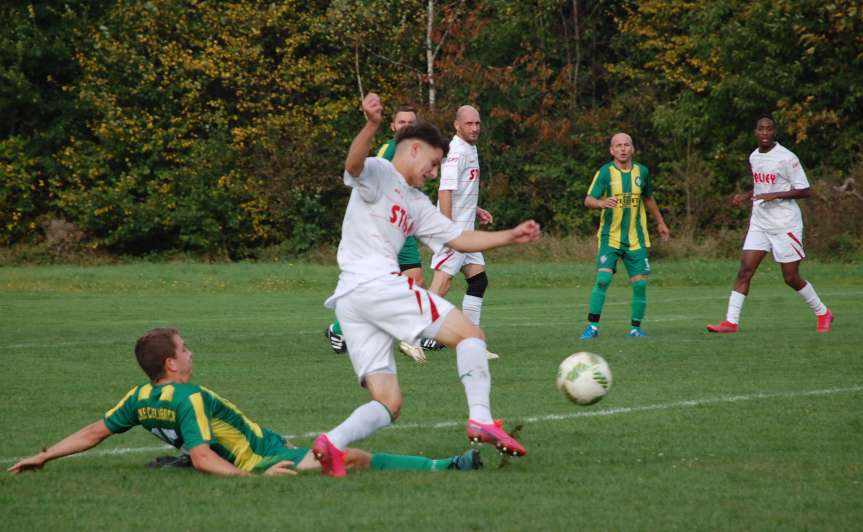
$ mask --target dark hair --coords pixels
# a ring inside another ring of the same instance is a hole
[[[405,140],[413,139],[420,140],[432,146],[432,147],[441,149],[443,153],[443,157],[447,156],[449,149],[449,141],[443,135],[438,128],[429,122],[420,120],[412,125],[407,126],[398,131],[395,136],[395,142],[398,144]]]
[[[773,117],[770,113],[764,113],[760,115],[756,121],[756,127],[758,126],[757,125],[760,121],[765,119],[770,121],[773,125],[775,128],[776,123],[775,119]]]
[[[394,112],[392,116],[392,120],[394,121],[398,113],[405,112],[410,112],[415,114],[413,115],[417,115],[417,111],[415,107],[410,105],[400,105]]]
[[[173,338],[178,334],[178,330],[171,328],[156,328],[147,332],[137,340],[134,351],[138,364],[152,382],[163,376],[165,359],[175,357],[176,346]]]

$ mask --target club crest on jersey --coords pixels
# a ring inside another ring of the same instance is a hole
[[[641,181],[640,176],[639,176],[635,178],[635,182],[636,186],[640,187],[642,186],[642,182]]]
[[[391,208],[391,214],[389,218],[390,223],[396,225],[406,236],[412,233],[414,222],[410,217],[404,208],[397,204],[393,204]]]

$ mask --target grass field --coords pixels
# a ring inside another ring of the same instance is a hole
[[[799,296],[783,284],[775,264],[764,261],[743,312],[742,333],[732,336],[708,336],[704,324],[722,319],[736,263],[730,261],[656,263],[648,297],[647,339],[626,338],[630,293],[619,275],[609,293],[599,340],[580,343],[592,277],[590,264],[491,264],[483,322],[491,348],[503,357],[492,362],[494,414],[524,426],[521,439],[530,454],[503,467],[490,448],[482,451],[487,468],[477,473],[358,472],[340,480],[311,475],[294,478],[219,479],[184,471],[152,471],[143,464],[167,450],[140,428],[113,438],[87,454],[54,462],[35,475],[0,475],[3,530],[131,529],[202,530],[248,529],[553,530],[859,530],[863,519],[863,278],[859,264],[805,264],[803,270],[838,318],[830,335],[816,335],[814,317]],[[308,446],[316,432],[330,428],[366,399],[345,357],[332,354],[321,333],[332,316],[321,304],[335,284],[336,268],[295,264],[138,264],[125,266],[0,268],[0,396],[3,406],[0,459],[4,468],[101,416],[142,378],[130,350],[136,338],[150,327],[178,326],[195,354],[195,379],[237,403],[251,418]],[[465,402],[451,350],[431,354],[425,367],[399,357],[405,404],[399,423],[356,445],[371,450],[444,456],[465,450]],[[577,407],[564,400],[553,386],[557,364],[568,354],[586,348],[607,358],[615,375],[609,396],[593,407]],[[460,303],[462,282],[455,281],[452,300]]]

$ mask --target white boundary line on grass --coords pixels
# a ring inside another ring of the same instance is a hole
[[[737,395],[695,400],[688,400],[633,407],[620,407],[597,410],[586,410],[563,414],[552,414],[541,416],[532,416],[524,418],[512,418],[513,422],[531,423],[566,420],[584,417],[600,417],[641,412],[658,411],[755,400],[815,396],[825,396],[849,393],[863,392],[863,384],[846,387],[799,391]],[[165,445],[131,448],[118,448],[98,450],[70,456],[66,458],[106,456],[166,450],[174,447]],[[390,425],[386,430],[428,429],[447,428],[462,426],[464,421],[445,421],[428,424],[418,423]],[[285,435],[287,439],[317,436],[322,431],[316,431],[293,435]],[[13,464],[26,457],[16,457],[14,458],[0,458],[0,464]]]

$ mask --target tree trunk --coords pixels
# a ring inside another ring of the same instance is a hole
[[[434,66],[434,51],[432,39],[433,24],[434,18],[434,0],[428,0],[427,5],[427,21],[426,44],[427,70],[429,109],[434,110],[436,97]]]

